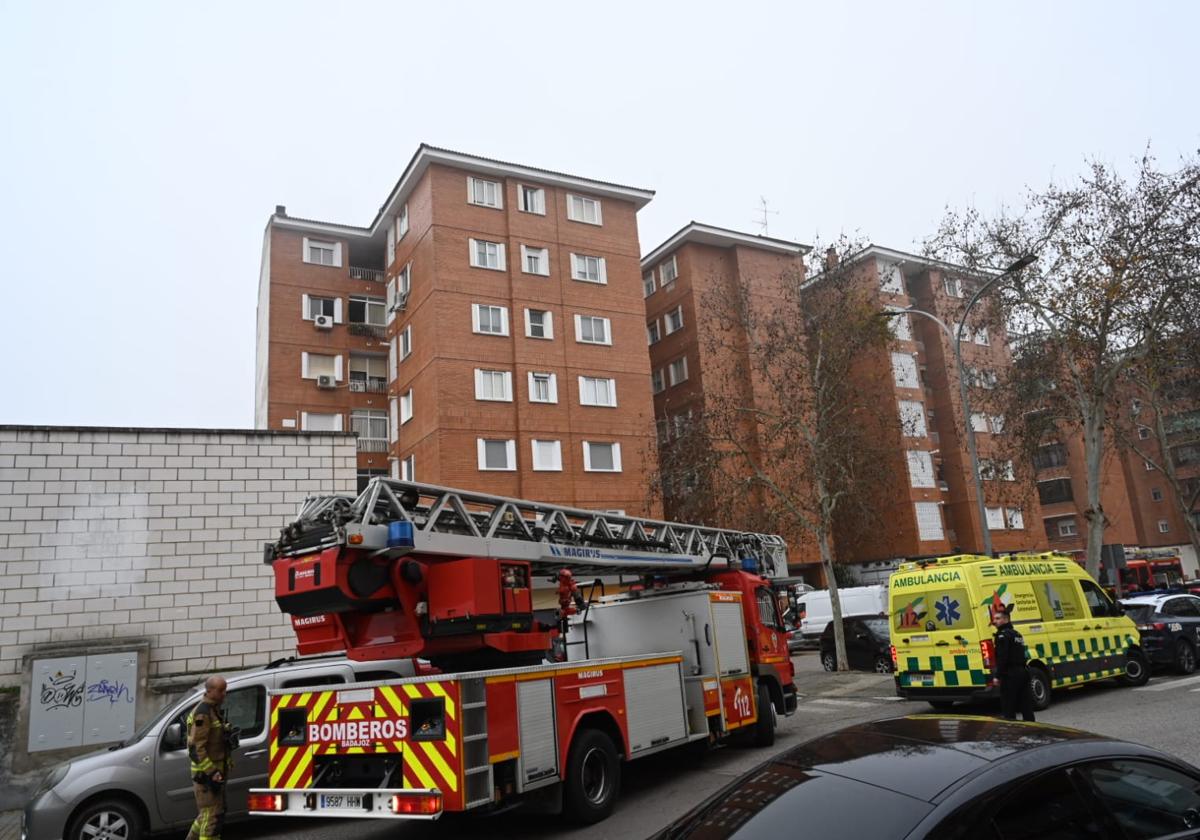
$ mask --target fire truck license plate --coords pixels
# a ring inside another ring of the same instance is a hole
[[[320,805],[321,809],[362,809],[362,794],[322,794],[320,797]]]

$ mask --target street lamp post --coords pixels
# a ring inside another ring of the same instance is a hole
[[[957,324],[957,328],[953,330],[941,319],[932,313],[911,307],[888,313],[892,316],[907,313],[916,314],[929,318],[947,335],[953,347],[964,419],[968,452],[972,470],[984,554],[990,557],[993,553],[992,540],[986,517],[986,509],[975,434],[972,424],[968,389],[961,354],[961,342],[963,330],[970,311],[984,293],[1006,277],[1025,268],[1037,259],[1033,254],[1022,257],[980,287],[969,299]]]

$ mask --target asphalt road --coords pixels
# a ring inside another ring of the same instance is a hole
[[[813,652],[795,658],[802,699],[798,713],[780,721],[775,747],[763,750],[728,747],[711,752],[700,764],[669,752],[625,765],[621,797],[615,813],[603,823],[585,828],[567,827],[558,817],[513,813],[483,818],[449,817],[425,823],[384,820],[265,819],[228,827],[223,834],[229,840],[266,840],[270,838],[336,838],[340,840],[519,837],[524,838],[639,838],[647,836],[774,752],[849,724],[902,714],[930,712],[926,705],[895,699],[891,677],[871,674],[825,674]],[[1053,706],[1037,719],[1151,745],[1200,766],[1200,728],[1197,724],[1197,711],[1200,707],[1200,675],[1185,678],[1159,673],[1145,688],[1131,689],[1108,683],[1055,693]],[[973,713],[997,713],[996,707],[975,707]]]

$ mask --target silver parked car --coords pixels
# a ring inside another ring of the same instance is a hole
[[[186,828],[196,815],[186,747],[185,718],[202,696],[200,684],[180,700],[170,704],[130,738],[107,749],[64,762],[53,769],[24,809],[22,839],[30,840],[137,840],[148,832]],[[358,663],[341,656],[278,660],[263,668],[227,676],[228,686],[225,708],[230,724],[241,729],[240,745],[233,755],[233,768],[227,783],[227,822],[246,817],[248,789],[266,784],[268,769],[268,689],[342,684],[411,676],[415,669],[410,659]]]

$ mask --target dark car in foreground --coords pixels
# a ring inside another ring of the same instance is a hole
[[[939,840],[1010,840],[1014,838],[1200,838],[1200,770],[1151,748],[1061,727],[972,716],[916,715],[854,725],[786,750],[739,778],[656,835],[655,840],[740,838],[819,838],[823,840],[888,840],[892,838],[935,838]]]
[[[1136,624],[1141,636],[1141,646],[1152,664],[1169,666],[1181,674],[1192,674],[1197,668],[1197,654],[1200,649],[1200,597],[1180,591],[1165,593],[1146,593],[1133,595],[1121,601],[1122,609]]]
[[[893,665],[890,649],[888,619],[876,615],[843,617],[843,624],[847,658],[849,667],[856,670],[871,670],[880,673],[892,673]],[[834,623],[830,620],[818,640],[822,665],[826,671],[836,671],[836,657],[834,637]]]

